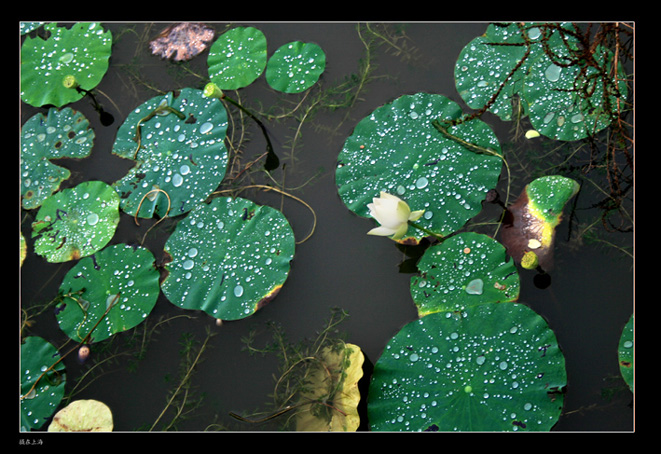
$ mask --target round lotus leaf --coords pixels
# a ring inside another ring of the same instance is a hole
[[[480,304],[496,302],[510,302],[518,299],[520,287],[519,277],[514,261],[508,257],[504,246],[486,235],[468,232],[455,235],[427,249],[418,263],[419,274],[411,278],[410,288],[412,297],[421,317],[433,312],[452,311],[462,311],[469,307]]]
[[[444,96],[425,93],[405,95],[377,109],[359,122],[345,143],[339,155],[336,173],[336,182],[341,199],[350,210],[362,217],[369,217],[368,204],[383,191],[397,196],[408,204],[412,211],[425,210],[424,214],[416,223],[427,229],[444,236],[457,230],[481,210],[481,203],[488,191],[496,186],[503,164],[501,159],[493,155],[477,153],[466,147],[465,143],[499,152],[500,148],[497,138],[489,126],[480,120],[464,122],[447,130],[453,137],[441,133],[431,124],[435,119],[452,120],[462,117],[461,107]],[[411,226],[403,241],[419,240],[424,234]]]
[[[50,262],[63,262],[91,255],[105,246],[113,236],[119,221],[119,197],[112,187],[101,181],[90,181],[54,194],[44,201],[32,225],[32,238],[35,238],[34,247],[35,252],[44,257]]]
[[[373,431],[547,431],[557,422],[563,405],[562,391],[566,384],[565,360],[554,335],[543,318],[526,306],[518,303],[492,303],[469,307],[460,313],[433,313],[405,325],[388,344],[375,366],[368,396],[368,417]]]
[[[316,83],[325,69],[326,61],[325,52],[316,44],[296,41],[284,45],[277,49],[268,61],[265,76],[267,83],[275,90],[286,93],[299,93],[309,88]]]
[[[491,101],[496,92],[500,89],[497,97],[488,110],[505,121],[511,121],[515,115],[513,111],[513,99],[520,91],[525,69],[516,68],[526,53],[526,48],[523,44],[522,31],[514,24],[490,24],[487,28],[485,35],[474,39],[462,49],[455,65],[454,74],[456,87],[459,94],[469,107],[476,109],[481,109]],[[534,42],[538,36],[529,34],[528,39]]]
[[[624,327],[620,339],[618,347],[618,356],[620,371],[625,382],[633,393],[634,387],[634,317],[632,315]]]
[[[60,361],[57,365],[53,366],[60,358],[60,354],[54,346],[40,337],[30,336],[25,339],[21,346],[21,358],[20,362],[21,372],[20,378],[21,382],[21,431],[27,431],[40,428],[55,411],[63,398],[65,389],[66,377],[64,363]]]
[[[534,216],[542,219],[553,227],[557,226],[561,220],[563,209],[566,204],[579,190],[580,186],[575,180],[559,175],[551,175],[538,178],[527,185],[525,189],[528,200],[529,210]]]
[[[51,108],[45,117],[41,112],[33,116],[23,125],[21,132],[21,185],[22,207],[26,209],[33,209],[39,207],[44,200],[59,189],[61,182],[69,178],[70,174],[69,170],[54,164],[49,160],[64,158],[85,158],[91,153],[95,137],[94,130],[90,128],[89,122],[83,114],[67,107],[61,110]]]
[[[210,80],[222,90],[234,90],[248,86],[261,75],[265,68],[267,61],[267,45],[265,36],[259,29],[252,27],[236,27],[219,36],[210,48],[207,61]]]
[[[179,91],[152,98],[132,111],[119,129],[111,152],[124,158],[135,160],[136,164],[123,178],[113,184],[121,198],[120,209],[134,217],[139,208],[138,217],[145,218],[183,215],[196,204],[204,200],[218,187],[225,175],[228,161],[228,153],[224,143],[228,126],[227,113],[221,101],[215,98],[204,97],[202,90],[186,88]]]
[[[614,67],[613,53],[599,45],[592,54],[599,68],[586,64],[562,65],[570,62],[568,58],[564,61],[556,55],[552,60],[546,53],[534,61],[525,80],[523,95],[528,104],[530,120],[533,126],[539,133],[552,139],[568,141],[580,140],[592,135],[610,125],[617,116],[617,109],[627,95],[626,77],[620,64],[618,64],[617,82],[612,76],[605,80],[601,69]],[[580,48],[581,44],[575,43],[574,48]]]
[[[59,27],[53,23],[46,23],[44,27],[49,36],[46,40],[39,37],[27,37],[21,48],[21,100],[33,106],[53,105],[59,107],[76,101],[84,97],[84,90],[90,91],[99,84],[108,69],[112,46],[112,35],[110,31],[104,31],[100,23],[76,23],[70,29]]]
[[[154,257],[150,251],[142,247],[117,244],[105,248],[91,256],[83,258],[67,272],[60,286],[59,293],[63,298],[56,308],[56,316],[60,329],[75,341],[89,343],[102,341],[117,333],[125,331],[139,325],[149,314],[155,306],[160,291],[159,282],[160,275],[154,264]]]
[[[110,408],[102,402],[91,399],[75,400],[56,413],[51,423],[48,428],[48,432],[109,432],[113,430],[113,417]]]
[[[175,230],[166,243],[165,250],[172,260],[165,265],[168,274],[162,283],[161,288],[166,297],[175,305],[185,309],[202,310],[216,319],[233,320],[244,318],[252,314],[272,299],[283,285],[288,275],[295,248],[294,234],[287,220],[281,212],[268,206],[261,206],[242,198],[215,198],[209,203],[200,204],[178,223]]]

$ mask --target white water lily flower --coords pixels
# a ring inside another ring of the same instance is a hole
[[[371,216],[379,222],[380,226],[369,231],[368,235],[389,236],[395,240],[402,238],[408,229],[408,221],[414,221],[420,218],[425,210],[415,211],[412,212],[408,204],[397,197],[382,191],[379,198],[373,198],[373,203],[367,204]]]

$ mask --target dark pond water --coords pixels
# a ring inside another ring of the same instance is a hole
[[[291,192],[313,207],[318,219],[312,238],[297,247],[289,278],[275,300],[249,318],[216,327],[210,316],[178,310],[161,295],[150,320],[173,318],[150,337],[144,357],[137,361],[127,353],[98,366],[110,353],[94,351],[92,360],[81,367],[73,357],[66,360],[69,389],[89,370],[94,370],[75,390],[75,399],[92,398],[106,403],[112,409],[116,431],[146,430],[158,420],[157,431],[175,418],[172,409],[159,420],[171,391],[179,384],[182,335],[203,343],[209,329],[215,333],[192,378],[191,399],[200,404],[175,422],[177,431],[197,431],[221,427],[231,430],[255,430],[229,416],[229,412],[242,413],[266,408],[279,364],[275,355],[250,356],[241,339],[256,329],[264,333],[257,342],[269,342],[268,322],[278,322],[291,342],[314,337],[330,316],[333,306],[346,310],[350,316],[338,327],[348,341],[360,346],[371,363],[375,363],[389,339],[417,315],[409,291],[409,274],[400,273],[398,266],[405,257],[389,239],[365,235],[374,222],[354,216],[342,203],[335,188],[334,171],[337,155],[356,123],[376,108],[404,94],[420,92],[440,93],[465,106],[454,89],[453,66],[463,46],[485,31],[487,23],[421,23],[374,26],[380,37],[353,23],[255,23],[266,35],[270,53],[282,44],[297,40],[315,42],[325,51],[328,64],[322,79],[325,88],[343,82],[361,71],[361,64],[370,64],[370,76],[352,107],[319,111],[305,124],[292,161],[287,145],[297,120],[266,121],[277,151],[286,167],[286,186],[301,188]],[[591,206],[602,198],[603,176],[595,171],[576,201],[574,212],[559,226],[551,285],[541,290],[533,283],[535,272],[521,272],[522,288],[520,300],[545,318],[557,336],[566,360],[568,379],[564,410],[553,431],[633,431],[633,397],[620,376],[616,352],[621,331],[633,311],[633,233],[607,232],[599,221],[602,210]],[[202,88],[206,81],[206,52],[185,65],[177,65],[150,55],[147,45],[168,23],[107,23],[115,39],[110,68],[96,91],[98,100],[116,121],[103,127],[88,98],[70,105],[88,116],[97,135],[92,156],[79,161],[61,160],[61,164],[73,171],[64,188],[92,179],[111,183],[124,176],[132,164],[110,154],[116,131],[131,109],[162,92],[187,87]],[[510,157],[513,168],[512,193],[518,195],[534,170],[562,161],[537,142],[514,137],[513,125],[485,115]],[[31,253],[21,269],[21,307],[32,310],[51,301],[71,263],[51,264]],[[257,191],[244,193],[253,200],[282,208],[300,239],[313,227],[310,211],[293,200]],[[267,109],[282,98],[268,89],[263,77],[239,93],[243,103],[256,111]],[[58,329],[52,309],[36,316],[29,332],[60,346],[67,339]],[[155,222],[143,220],[138,228],[131,217],[124,214],[112,243],[137,243]],[[159,260],[163,257],[163,245],[177,219],[168,219],[149,233],[145,244]],[[264,152],[264,141],[254,124],[249,126],[250,141],[243,146],[244,164]],[[109,350],[118,353],[132,352],[129,333],[120,334]],[[20,211],[21,228],[31,248],[30,225],[35,213]],[[21,123],[41,110],[21,103]],[[494,219],[492,205],[478,219]],[[273,176],[280,181],[284,174],[281,168]],[[577,152],[576,164],[586,157]],[[225,24],[213,24],[222,31]],[[632,201],[626,207],[632,214]]]

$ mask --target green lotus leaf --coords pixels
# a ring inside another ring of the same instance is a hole
[[[625,382],[633,393],[634,389],[634,316],[632,315],[627,322],[622,331],[618,347],[618,356],[620,371]]]
[[[110,240],[114,234],[119,220],[119,197],[112,187],[101,181],[90,181],[54,194],[44,201],[32,225],[32,238],[35,238],[34,247],[35,252],[44,257],[50,262],[62,262],[88,256],[103,248]]]
[[[564,62],[556,56],[552,60],[545,54],[538,58],[531,66],[524,85],[523,95],[529,105],[529,115],[532,125],[540,134],[556,140],[571,141],[583,139],[609,126],[617,116],[617,109],[627,95],[626,77],[622,67],[619,63],[617,79],[604,80],[601,68],[609,68],[615,66],[613,53],[599,45],[593,53],[598,68],[588,64],[561,66],[570,61],[567,57]],[[576,42],[575,47],[580,47]]]
[[[150,251],[142,247],[123,244],[116,244],[105,248],[91,256],[82,259],[68,271],[61,284],[59,292],[63,299],[56,309],[56,316],[60,329],[75,341],[89,343],[102,341],[117,333],[125,331],[138,325],[147,317],[154,307],[160,291],[159,282],[160,275],[154,264],[154,257]]]
[[[287,220],[281,212],[268,206],[261,206],[242,198],[215,198],[209,203],[200,204],[178,223],[176,229],[165,244],[165,251],[172,260],[165,265],[168,274],[160,286],[164,294],[174,305],[185,309],[200,310],[219,320],[234,320],[244,318],[252,314],[275,297],[287,278],[294,253],[295,243],[293,232]]]
[[[21,431],[27,431],[40,428],[54,413],[61,401],[64,395],[66,380],[65,367],[62,361],[53,366],[60,358],[60,354],[54,346],[42,338],[34,336],[26,337],[21,347],[20,375],[21,387]]]
[[[94,130],[90,128],[89,122],[83,114],[68,107],[60,110],[53,108],[49,109],[47,116],[39,113],[31,117],[23,126],[21,132],[21,186],[22,206],[26,209],[33,209],[39,207],[47,197],[59,189],[61,182],[69,178],[70,174],[69,170],[54,164],[49,160],[63,158],[85,158],[91,153],[95,137]]]
[[[210,80],[222,90],[234,90],[248,86],[261,75],[265,68],[267,61],[267,45],[265,36],[259,29],[252,27],[236,27],[219,36],[210,48],[207,60]]]
[[[204,97],[202,90],[185,88],[180,91],[152,98],[132,111],[119,129],[111,152],[124,158],[135,160],[136,164],[123,178],[112,184],[121,196],[120,208],[128,214],[144,218],[174,216],[186,213],[199,202],[203,201],[218,187],[225,175],[228,159],[228,153],[224,143],[228,124],[226,111],[220,99]]]
[[[325,52],[316,44],[297,41],[285,44],[276,50],[267,63],[265,76],[268,84],[277,91],[288,93],[299,93],[309,88],[316,83],[325,69],[326,61]]]
[[[524,305],[516,303],[491,303],[466,308],[462,313],[440,312],[431,314],[405,325],[390,341],[375,365],[368,396],[368,416],[372,431],[547,431],[558,421],[563,405],[563,389],[566,385],[565,361],[554,334],[542,317]]]
[[[452,137],[438,131],[431,122],[438,119],[453,120],[462,116],[461,108],[455,103],[442,95],[420,93],[412,95],[405,95],[377,109],[359,122],[345,143],[339,155],[336,173],[336,182],[341,199],[350,210],[362,217],[369,217],[368,204],[383,191],[397,196],[407,203],[412,211],[425,210],[424,214],[416,223],[437,234],[445,236],[457,230],[481,210],[481,203],[489,190],[496,186],[503,164],[499,157],[477,153],[466,147],[465,143],[499,152],[500,148],[497,138],[489,126],[480,120],[464,122],[448,130]],[[401,242],[417,242],[423,235],[418,229],[411,227]]]
[[[518,299],[520,287],[519,277],[514,261],[509,259],[503,246],[488,236],[476,233],[467,232],[455,235],[427,249],[418,263],[419,274],[411,278],[410,289],[413,300],[418,309],[419,316],[424,316],[434,312],[447,311],[462,311],[469,307],[481,304],[496,302],[510,302]]]
[[[112,35],[110,31],[105,32],[99,23],[76,23],[70,29],[59,27],[53,23],[46,23],[43,28],[50,34],[47,39],[27,37],[21,48],[21,100],[33,106],[53,105],[59,107],[79,100],[85,95],[84,91],[92,90],[100,83],[108,68],[112,45]]]

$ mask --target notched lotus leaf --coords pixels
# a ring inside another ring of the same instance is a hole
[[[30,118],[23,126],[21,132],[21,185],[22,207],[26,209],[33,209],[39,207],[47,197],[59,189],[61,182],[69,178],[70,171],[51,162],[52,159],[69,158],[81,159],[88,156],[91,152],[95,136],[94,130],[90,128],[89,122],[83,114],[68,107],[60,110],[53,108],[49,109],[47,116],[39,113]]]

